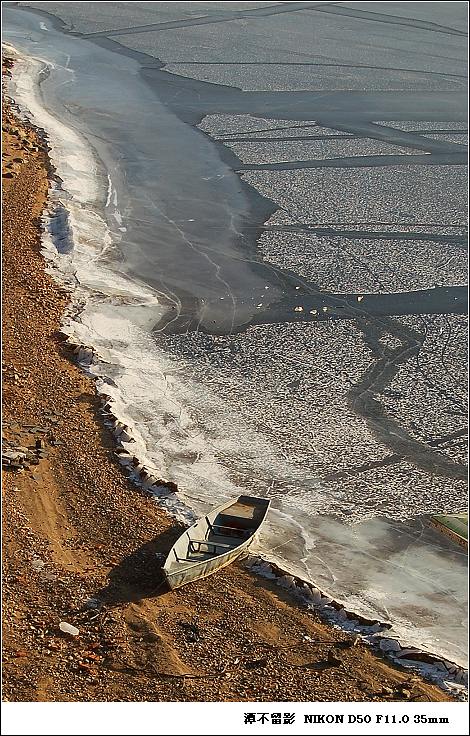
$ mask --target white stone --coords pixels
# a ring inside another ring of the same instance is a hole
[[[59,627],[62,632],[69,634],[73,636],[77,636],[79,633],[79,629],[72,625],[66,622],[60,622]]]

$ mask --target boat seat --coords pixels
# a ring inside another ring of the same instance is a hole
[[[212,524],[207,520],[210,532],[216,534],[227,536],[231,536],[244,539],[249,537],[252,531],[251,529],[244,529],[239,527],[224,525]]]
[[[189,552],[201,552],[201,546],[206,547],[209,552],[216,553],[218,548],[224,550],[233,549],[233,545],[214,541],[191,539],[189,541]]]

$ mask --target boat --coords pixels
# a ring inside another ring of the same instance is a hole
[[[267,499],[241,495],[218,507],[199,519],[180,536],[170,551],[162,569],[169,587],[175,589],[189,583],[206,577],[231,563],[249,549],[267,514],[271,502]]]
[[[468,513],[461,513],[459,514],[447,514],[435,515],[430,518],[430,524],[451,539],[455,543],[466,549],[468,548]]]

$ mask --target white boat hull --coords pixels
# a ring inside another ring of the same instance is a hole
[[[173,590],[186,584],[206,577],[229,564],[246,553],[256,537],[260,527],[266,516],[269,506],[269,500],[246,496],[239,496],[238,498],[216,508],[198,521],[182,534],[170,551],[163,569],[168,585]]]

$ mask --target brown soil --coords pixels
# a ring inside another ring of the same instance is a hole
[[[159,586],[162,579],[154,553],[166,553],[182,529],[149,498],[130,485],[114,457],[112,439],[99,420],[99,404],[92,384],[70,360],[57,333],[68,297],[45,271],[40,249],[40,217],[48,192],[47,153],[33,132],[19,123],[5,104],[3,131],[3,374],[4,444],[26,447],[34,458],[26,470],[11,467],[3,471],[4,639],[4,699],[14,701],[278,701],[451,700],[437,688],[395,668],[352,639],[289,600],[284,592],[235,565],[209,578],[172,593]],[[59,631],[61,620],[79,627],[76,638]],[[89,598],[100,598],[102,608],[86,607]],[[38,452],[37,439],[43,439],[45,448]]]

